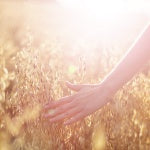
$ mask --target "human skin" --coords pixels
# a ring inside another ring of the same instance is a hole
[[[134,75],[139,72],[140,68],[146,63],[147,63],[150,58],[150,25],[148,25],[140,35],[117,65],[114,68],[103,80],[101,83],[92,85],[88,84],[77,85],[66,82],[67,87],[77,92],[76,94],[69,96],[64,97],[56,101],[51,101],[47,103],[44,107],[47,113],[43,116],[47,118],[48,118],[51,123],[61,121],[66,118],[68,120],[63,123],[66,125],[73,123],[91,114],[101,108],[110,101],[110,97],[111,97],[126,83],[130,80],[131,80]],[[54,108],[54,112],[50,114],[47,111]]]

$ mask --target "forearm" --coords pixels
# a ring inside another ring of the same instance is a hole
[[[140,69],[150,58],[150,24],[142,33],[137,39],[130,49],[128,51],[126,54],[112,71],[108,74],[102,82],[105,85],[111,88],[112,91],[115,92],[119,89],[135,75]]]

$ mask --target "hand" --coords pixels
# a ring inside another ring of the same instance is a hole
[[[76,91],[77,93],[71,96],[64,97],[57,101],[52,101],[45,105],[45,110],[54,109],[54,112],[50,114],[47,113],[45,116],[46,118],[50,119],[50,122],[55,122],[60,121],[64,119],[69,119],[63,124],[67,125],[75,122],[87,116],[96,111],[108,102],[108,96],[110,96],[109,90],[105,88],[102,84],[92,85],[75,85],[68,82],[65,84],[72,90]]]

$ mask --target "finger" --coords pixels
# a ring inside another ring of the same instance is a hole
[[[66,82],[66,86],[72,90],[75,91],[79,91],[83,88],[86,87],[92,87],[92,85],[84,84],[73,84],[69,82]]]
[[[78,114],[65,122],[64,125],[68,125],[80,120],[86,116],[83,112],[79,112]]]
[[[74,115],[75,115],[81,111],[83,109],[79,108],[72,108],[74,109],[69,110],[71,111],[65,112],[51,119],[50,120],[51,124],[52,123],[59,121],[60,121],[66,118],[71,117]]]
[[[46,114],[45,116],[46,118],[50,117],[54,117],[62,113],[67,111],[72,108],[75,107],[76,104],[73,100],[72,102],[65,104],[64,105],[59,107],[55,109],[53,113],[49,114]]]
[[[55,101],[52,101],[45,105],[44,108],[44,109],[48,110],[49,109],[53,109],[59,106],[70,102],[74,99],[75,95],[71,96],[68,96],[64,97],[59,100]]]

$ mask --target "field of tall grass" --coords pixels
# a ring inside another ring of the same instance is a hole
[[[148,21],[148,17],[142,14],[136,14],[128,15],[122,19],[119,24],[119,19],[111,26],[105,25],[103,21],[99,21],[97,25],[89,21],[84,17],[78,18],[75,13],[71,14],[56,4],[43,2],[44,4],[19,1],[13,2],[0,1],[0,6],[0,150],[105,150],[150,150],[150,65],[146,64],[144,68],[129,82],[123,88],[118,91],[112,99],[109,104],[93,114],[78,122],[68,126],[64,126],[62,122],[51,124],[47,120],[42,117],[42,106],[50,100],[56,100],[64,96],[73,94],[64,86],[64,81],[70,81],[74,83],[98,83],[104,78],[115,65],[127,50]]]

